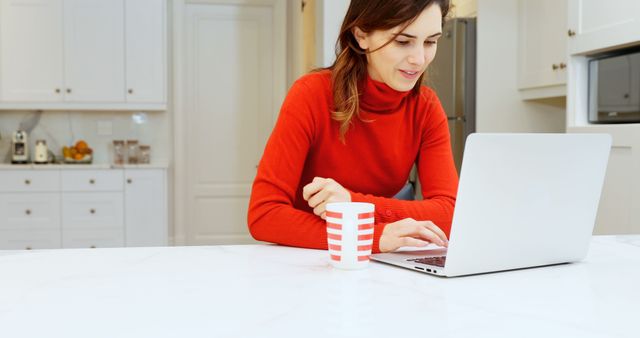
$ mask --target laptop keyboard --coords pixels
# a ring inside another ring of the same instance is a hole
[[[418,263],[435,266],[444,267],[446,259],[446,256],[439,256],[437,257],[430,257],[411,259],[406,260],[409,261],[416,262]]]

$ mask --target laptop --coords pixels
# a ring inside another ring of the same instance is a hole
[[[471,134],[466,142],[448,248],[430,246],[422,249],[370,255],[372,260],[439,276],[451,277],[567,263],[582,260],[587,253],[595,221],[612,141],[608,134]]]

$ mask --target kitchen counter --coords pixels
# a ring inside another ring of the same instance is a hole
[[[169,167],[168,163],[158,162],[159,163],[141,164],[132,164],[118,165],[106,163],[78,164],[67,164],[63,163],[47,164],[20,164],[0,163],[0,170],[55,170],[66,169],[64,170],[73,169],[89,170],[112,169],[165,169]]]
[[[447,279],[373,262],[363,271],[338,271],[329,265],[326,251],[267,245],[47,250],[0,252],[0,326],[3,336],[14,337],[349,337],[638,337],[640,333],[637,323],[640,313],[640,236],[593,237],[588,257],[579,263]]]

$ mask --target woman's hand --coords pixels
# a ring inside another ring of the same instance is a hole
[[[381,252],[390,252],[404,246],[413,246],[418,247],[427,245],[433,243],[444,247],[448,246],[448,241],[444,232],[431,221],[417,221],[411,218],[406,218],[396,222],[387,224],[384,229],[379,242],[379,248]]]
[[[314,213],[324,219],[326,219],[325,212],[327,203],[338,202],[351,202],[351,193],[331,178],[327,178],[315,177],[312,182],[306,185],[303,189],[303,198],[307,201],[309,206],[313,209]]]

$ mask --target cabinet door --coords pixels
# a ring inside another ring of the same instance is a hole
[[[146,169],[142,170],[132,169],[127,169],[125,173],[125,216],[126,246],[163,246],[168,244],[167,208],[166,183],[166,175],[164,169]]]
[[[127,102],[144,103],[150,103],[165,102],[166,84],[166,57],[167,53],[166,40],[166,0],[127,0],[125,4],[125,22],[126,32],[125,36],[126,52],[126,96]]]
[[[567,22],[567,0],[519,0],[519,19],[520,23],[519,34],[519,89],[525,89],[566,84],[566,58],[567,44],[566,40]]]
[[[0,100],[18,102],[53,102],[62,100],[63,66],[62,0],[34,0],[30,1],[10,0],[4,0],[0,4]]]
[[[62,196],[62,245],[66,248],[111,247],[124,246],[123,201],[123,196],[121,192],[71,193],[64,192]]]
[[[124,9],[123,0],[64,0],[65,93],[65,100],[71,102],[124,102]]]
[[[638,40],[638,33],[640,29],[640,1],[634,0],[611,0],[607,1],[595,0],[569,0],[569,22],[568,33],[570,37],[569,42],[569,54],[577,54],[620,45],[632,43]]]

